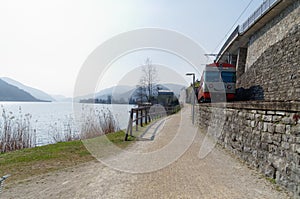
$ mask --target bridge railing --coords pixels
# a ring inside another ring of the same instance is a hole
[[[265,0],[257,10],[251,15],[250,16],[240,27],[240,28],[239,32],[242,33],[244,32],[253,24],[263,15],[276,3],[277,3],[282,0]]]

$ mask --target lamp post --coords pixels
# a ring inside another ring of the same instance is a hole
[[[193,84],[192,82],[193,88],[193,93],[192,94],[193,96],[192,101],[193,99],[192,108],[192,123],[194,126],[194,119],[195,115],[194,117],[195,113],[194,115],[195,111],[195,73],[186,73],[187,76],[193,76]]]

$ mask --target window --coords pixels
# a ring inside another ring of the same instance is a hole
[[[205,81],[208,82],[218,82],[222,81],[220,79],[220,73],[216,71],[206,71],[205,74]]]
[[[221,72],[221,75],[223,82],[230,83],[235,83],[236,79],[236,75],[235,72]]]

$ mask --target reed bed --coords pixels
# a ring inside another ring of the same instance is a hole
[[[8,112],[2,107],[1,106],[2,112],[2,114],[0,120],[0,152],[2,153],[10,151],[19,150],[19,149],[35,147],[36,145],[36,130],[32,128],[31,121],[31,117],[33,117],[29,114],[23,114],[22,111],[21,107],[19,108],[19,112],[17,116],[15,116],[12,112]]]
[[[109,109],[104,107],[100,108],[95,108],[88,107],[83,105],[80,121],[74,121],[74,118],[70,116],[66,116],[66,118],[62,121],[56,121],[49,125],[48,135],[49,139],[49,143],[66,142],[76,140],[92,138],[110,133],[116,132],[120,130],[118,123],[113,114]],[[36,129],[32,129],[32,122],[31,124],[32,116],[29,114],[23,114],[20,106],[19,110],[19,114],[15,114],[11,112],[7,112],[2,106],[2,116],[0,119],[0,151],[1,153],[27,148],[35,147],[37,143]]]
[[[81,125],[80,136],[81,139],[86,139],[95,137],[115,132],[119,130],[120,130],[118,123],[111,111],[107,108],[102,108],[94,110],[95,109],[90,108],[89,110],[84,110],[83,113],[82,117],[83,121]]]

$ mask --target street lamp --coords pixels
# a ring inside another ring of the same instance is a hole
[[[193,84],[192,82],[193,88],[193,94],[192,92],[193,96],[192,111],[192,123],[194,126],[194,119],[195,115],[194,117],[195,113],[194,115],[195,111],[195,73],[186,73],[187,76],[193,76]]]

